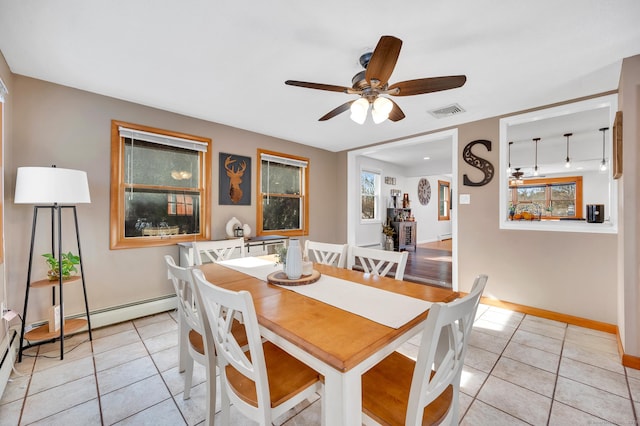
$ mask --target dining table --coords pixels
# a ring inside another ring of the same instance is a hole
[[[364,373],[422,330],[430,304],[438,302],[449,302],[459,297],[458,293],[450,289],[420,284],[317,263],[312,266],[320,273],[319,281],[309,285],[287,286],[271,284],[264,274],[283,268],[269,256],[261,259],[248,258],[198,265],[209,283],[234,291],[247,290],[252,296],[262,336],[323,375],[324,389],[321,402],[323,425],[362,425],[362,412],[361,378]],[[254,269],[249,265],[261,265]],[[328,296],[325,300],[322,291]]]

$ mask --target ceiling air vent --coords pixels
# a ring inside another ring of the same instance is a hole
[[[428,111],[434,117],[439,119],[444,118],[465,112],[465,110],[458,104],[453,104],[451,105],[434,110]]]

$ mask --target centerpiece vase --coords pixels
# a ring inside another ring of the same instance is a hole
[[[300,244],[298,239],[290,239],[286,258],[285,271],[287,278],[292,280],[299,279],[302,274],[302,256]]]

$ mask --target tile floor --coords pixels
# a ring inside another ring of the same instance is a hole
[[[611,424],[628,425],[637,423],[636,411],[640,410],[640,371],[624,368],[618,359],[615,336],[608,334],[492,307],[481,305],[478,312],[462,377],[460,401],[461,425],[590,425]],[[204,422],[204,370],[197,366],[190,400],[182,400],[184,376],[177,372],[177,328],[175,312],[169,312],[95,330],[92,345],[84,334],[71,337],[65,347],[69,350],[62,362],[58,358],[58,344],[31,348],[23,362],[18,364],[0,402],[0,425],[147,425],[198,425]],[[320,400],[315,400],[301,405],[278,420],[277,424],[292,426],[320,424]],[[416,338],[401,348],[409,356],[417,354]],[[233,413],[233,424],[248,424],[239,414]]]

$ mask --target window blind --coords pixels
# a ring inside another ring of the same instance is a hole
[[[294,166],[303,168],[307,168],[308,163],[307,161],[277,156],[269,154],[261,153],[261,160],[271,162]]]
[[[119,131],[120,137],[124,137],[174,147],[203,152],[207,152],[208,143],[205,143],[182,138],[136,130],[130,129],[120,126]]]

